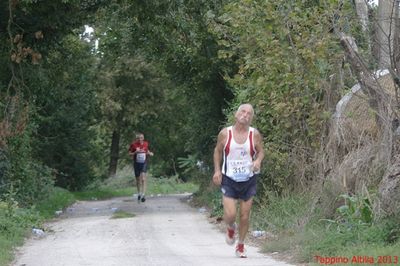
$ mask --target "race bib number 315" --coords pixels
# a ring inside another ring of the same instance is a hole
[[[229,166],[229,167],[231,171],[231,176],[236,180],[238,180],[244,178],[248,178],[250,175],[251,170],[251,166],[252,164],[247,161],[237,160],[230,161]]]

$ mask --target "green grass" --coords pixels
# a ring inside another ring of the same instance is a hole
[[[199,187],[195,184],[189,182],[185,183],[179,180],[175,177],[167,178],[166,177],[162,178],[151,178],[151,176],[148,180],[147,194],[170,194],[189,193],[193,193],[197,191]]]
[[[336,227],[327,228],[326,226],[314,225],[314,235],[306,234],[304,239],[305,247],[302,256],[310,260],[316,255],[321,254],[325,256],[344,256],[348,257],[359,256],[373,256],[375,257],[387,255],[392,256],[400,256],[400,233],[398,219],[394,218],[386,218],[376,223],[368,225],[356,226],[352,225],[352,227],[345,231],[340,230]],[[311,227],[307,230],[310,231]]]
[[[293,230],[305,224],[304,217],[308,217],[308,213],[310,209],[307,205],[311,200],[311,196],[306,194],[291,195],[278,197],[272,193],[267,194],[262,197],[256,196],[254,200],[254,205],[252,215],[252,227],[257,228],[260,230],[268,230],[274,232],[285,232]]]
[[[252,226],[272,233],[275,237],[266,241],[263,247],[263,251],[268,252],[290,253],[298,263],[306,262],[312,265],[321,265],[321,263],[316,261],[315,256],[328,257],[345,257],[350,258],[350,262],[345,265],[351,265],[351,258],[354,256],[373,256],[377,262],[379,256],[400,256],[400,228],[399,219],[394,217],[383,219],[372,224],[352,223],[341,221],[331,224],[321,220],[321,212],[315,209],[311,212],[310,204],[312,199],[309,195],[293,195],[282,197],[268,196],[269,202],[255,207],[252,216],[253,221]]]
[[[128,196],[133,194],[135,190],[131,187],[124,188],[118,189],[114,189],[103,187],[99,188],[96,188],[88,191],[84,191],[74,192],[72,193],[77,200],[102,200],[111,198],[115,197],[119,197]]]
[[[106,199],[114,197],[131,196],[137,192],[135,179],[128,167],[128,169],[121,170],[114,178],[110,178],[103,182],[92,186],[88,190],[80,192],[74,192],[73,194],[77,200],[93,200]],[[149,195],[165,194],[192,193],[198,190],[198,185],[188,182],[183,182],[174,177],[163,177],[155,178],[150,175],[147,178],[147,189],[146,194]]]
[[[332,228],[327,230],[323,225],[314,224],[310,224],[304,230],[299,228],[293,228],[285,230],[279,230],[275,239],[266,241],[263,247],[263,252],[270,252],[289,253],[294,256],[297,263],[312,263],[309,265],[322,265],[316,261],[315,256],[328,257],[344,257],[351,258],[354,256],[372,256],[376,258],[387,255],[392,256],[400,256],[400,241],[393,243],[385,243],[384,237],[376,235],[376,238],[372,239],[370,238],[377,230],[378,225],[373,226],[366,228],[362,231],[357,233],[353,232],[339,233]],[[349,263],[345,265],[353,265]],[[378,265],[376,264],[368,264],[371,265]]]
[[[397,244],[385,246],[372,244],[363,244],[359,246],[355,247],[349,247],[345,249],[341,250],[340,255],[350,258],[354,256],[368,256],[374,258],[374,264],[368,264],[371,265],[394,265],[400,264],[400,242],[395,243]],[[397,255],[397,263],[395,264],[394,261],[396,258]],[[390,259],[391,261],[393,263],[390,263]]]
[[[1,233],[0,238],[0,265],[8,265],[13,258],[13,251],[14,247],[21,245],[23,242],[24,237],[27,235],[26,230],[26,228],[17,228],[13,227],[15,228],[10,228],[11,234],[9,233],[5,234],[4,232]],[[2,222],[0,222],[0,226],[2,226]]]
[[[110,218],[113,219],[130,218],[135,217],[135,214],[120,210],[119,210],[115,212],[114,212],[113,216]]]
[[[8,265],[13,257],[13,248],[22,244],[24,239],[28,234],[31,228],[40,226],[43,220],[43,219],[36,210],[32,209],[27,209],[19,208],[17,202],[6,202],[0,201],[0,265]]]
[[[61,210],[65,208],[75,202],[76,199],[72,193],[65,189],[57,187],[55,187],[48,198],[36,204],[35,208],[39,211],[40,215],[45,219],[48,219],[53,217],[56,211]]]
[[[19,245],[21,241],[11,240],[6,239],[2,236],[0,236],[0,250],[2,250],[2,252],[0,252],[0,265],[8,265],[11,260],[12,260],[13,256],[12,251],[14,246]]]

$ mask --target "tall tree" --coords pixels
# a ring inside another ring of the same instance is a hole
[[[369,26],[368,3],[366,0],[355,0],[355,3],[356,11],[360,21],[361,27],[364,33],[367,33],[369,30]]]
[[[5,163],[11,167],[0,177],[8,180],[8,187],[19,190],[19,197],[24,198],[24,193],[33,194],[36,189],[35,184],[41,183],[44,188],[53,178],[42,163],[49,163],[48,159],[52,154],[40,152],[41,148],[50,143],[47,137],[55,137],[46,135],[44,143],[41,135],[36,134],[46,128],[51,132],[49,120],[54,119],[57,115],[43,112],[45,103],[49,104],[49,99],[59,93],[58,89],[63,86],[47,79],[58,71],[64,81],[72,81],[65,77],[77,73],[68,73],[68,66],[61,72],[62,64],[50,65],[58,60],[52,61],[48,59],[56,54],[60,55],[66,50],[71,51],[70,47],[62,47],[66,43],[64,37],[70,35],[72,31],[84,25],[89,19],[91,14],[100,5],[102,1],[64,1],[60,2],[48,1],[10,0],[0,2],[0,35],[0,60],[2,61],[0,75],[0,104],[5,111],[0,114],[1,128],[0,138],[2,153],[6,154]],[[77,80],[64,85],[70,89],[76,88],[86,82],[81,81],[85,74],[81,72],[81,76],[75,75]],[[61,106],[75,105],[74,96],[56,99]],[[70,165],[68,169],[64,168],[54,170],[63,175],[78,170],[81,165]],[[82,125],[71,122],[66,124],[75,128]],[[71,152],[67,154],[78,158],[76,149],[74,156]],[[79,40],[79,30],[74,35]],[[69,136],[79,139],[82,135]],[[40,190],[36,195],[45,195]],[[54,129],[61,124],[54,123]],[[73,171],[69,171],[70,167],[76,167]],[[64,54],[64,59],[71,55]],[[59,130],[67,129],[60,126]],[[71,49],[75,52],[80,49]],[[51,147],[53,151],[57,147]],[[52,163],[51,168],[56,166]],[[64,155],[64,159],[69,156]],[[53,67],[54,73],[51,73]],[[69,132],[74,130],[65,130]],[[44,177],[48,178],[47,182]]]
[[[160,70],[153,64],[147,62],[139,55],[127,55],[114,62],[112,66],[105,59],[105,63],[100,65],[99,78],[99,99],[102,104],[101,109],[105,119],[103,125],[111,132],[110,151],[110,157],[108,171],[108,176],[114,176],[117,170],[118,162],[120,158],[120,142],[122,136],[134,138],[134,131],[140,131],[139,125],[141,118],[145,120],[157,114],[159,106],[157,105],[164,101],[164,90],[167,84],[164,80]],[[104,51],[111,53],[111,51]]]
[[[191,153],[199,153],[204,158],[209,158],[209,152],[214,141],[208,137],[217,133],[221,122],[224,118],[222,110],[228,100],[232,97],[224,82],[221,70],[225,62],[217,58],[217,44],[207,25],[207,12],[213,10],[217,13],[222,1],[189,1],[185,2],[177,1],[114,1],[110,8],[99,13],[99,25],[98,30],[100,38],[114,37],[114,44],[109,46],[120,57],[128,56],[133,51],[139,51],[146,56],[146,60],[158,62],[163,68],[162,72],[166,72],[170,81],[175,87],[167,92],[169,101],[167,106],[161,108],[169,111],[161,114],[158,118],[172,123],[166,123],[169,140],[174,140],[178,144],[168,143],[158,136],[154,136],[163,151],[161,156],[173,165],[176,157]],[[176,153],[171,155],[168,147],[173,146]],[[119,15],[114,17],[106,16],[111,12]],[[178,117],[174,112],[181,110]],[[179,131],[175,128],[179,124]],[[151,105],[145,108],[151,109]],[[102,30],[101,25],[105,26]]]
[[[391,67],[391,56],[395,48],[394,45],[394,38],[396,30],[396,13],[398,9],[399,4],[397,0],[379,0],[378,10],[377,25],[377,39],[379,50],[378,59],[379,57],[379,68],[384,69]]]
[[[49,51],[41,66],[40,74],[33,75],[32,80],[36,84],[36,92],[34,98],[37,116],[33,119],[37,124],[37,132],[33,141],[36,157],[50,167],[54,169],[57,174],[57,185],[72,189],[81,189],[90,182],[94,175],[93,170],[98,152],[92,141],[94,132],[92,128],[98,103],[95,96],[94,80],[95,76],[95,59],[92,52],[92,46],[84,40],[80,39],[78,33],[68,35],[59,42],[60,48]]]

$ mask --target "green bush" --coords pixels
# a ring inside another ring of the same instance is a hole
[[[373,218],[373,214],[370,202],[368,197],[363,197],[355,195],[351,196],[345,194],[339,196],[339,199],[344,199],[344,204],[336,209],[338,216],[334,219],[320,219],[323,221],[327,222],[328,227],[332,226],[336,227],[338,232],[361,230],[363,227],[371,225]]]
[[[37,201],[46,198],[49,194],[54,184],[54,180],[51,169],[31,158],[31,150],[29,142],[29,130],[28,130],[19,136],[15,136],[9,139],[7,149],[2,154],[4,161],[2,169],[2,176],[0,176],[2,186],[0,188],[0,198],[4,199],[6,194],[13,194],[13,198],[21,204],[28,207]]]
[[[22,244],[24,238],[32,227],[40,227],[43,221],[38,212],[32,209],[28,209],[20,208],[17,202],[10,197],[9,196],[8,201],[0,201],[0,250],[3,252],[0,252],[0,265],[7,265],[13,256],[12,251],[15,246]]]

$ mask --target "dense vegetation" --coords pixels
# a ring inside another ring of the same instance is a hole
[[[256,110],[255,126],[263,133],[267,156],[260,179],[253,227],[271,231],[275,236],[265,249],[269,251],[286,251],[297,255],[296,260],[313,261],[315,255],[324,256],[357,255],[363,252],[374,255],[393,254],[399,247],[400,230],[398,220],[400,211],[397,168],[398,140],[392,130],[398,119],[397,88],[398,84],[399,32],[397,19],[381,41],[376,41],[385,27],[380,21],[390,21],[396,10],[389,0],[389,15],[385,15],[384,6],[363,5],[367,10],[367,18],[361,15],[360,1],[326,1],[190,0],[186,1],[90,0],[39,1],[33,0],[10,0],[0,2],[0,120],[0,233],[13,236],[16,227],[25,228],[41,222],[34,206],[40,202],[47,202],[54,194],[69,195],[67,191],[85,191],[111,179],[130,162],[126,151],[136,132],[143,132],[156,156],[152,159],[152,175],[157,178],[173,176],[179,180],[195,182],[201,186],[197,194],[199,201],[208,199],[216,216],[220,211],[220,194],[209,186],[212,168],[212,151],[219,128],[232,121],[232,113],[240,103],[251,102]],[[367,113],[376,121],[367,131],[352,135],[336,129],[332,119],[337,103],[357,81],[361,84]],[[394,102],[370,74],[379,67],[389,69],[396,96]],[[87,24],[94,29],[93,33],[85,31]],[[350,46],[345,40],[352,40],[358,47]],[[22,226],[11,225],[10,219]],[[384,46],[385,41],[390,43],[387,50]],[[71,203],[67,195],[63,202]]]

